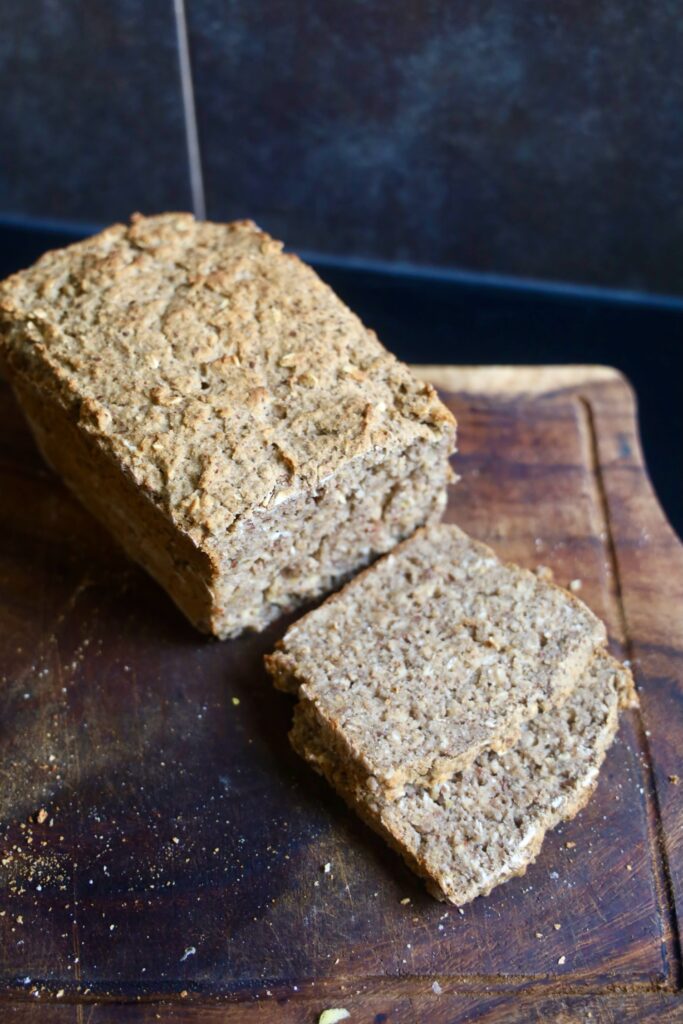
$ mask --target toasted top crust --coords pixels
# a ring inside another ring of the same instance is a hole
[[[210,536],[224,533],[244,511],[281,500],[317,484],[349,460],[379,448],[399,448],[421,439],[436,439],[453,432],[454,420],[430,386],[417,381],[314,273],[250,221],[223,225],[196,221],[190,214],[172,213],[151,217],[134,216],[130,226],[115,225],[87,240],[44,255],[33,267],[12,276],[0,286],[0,354],[12,377],[30,381],[79,417],[80,423],[154,501],[200,545],[210,547]]]
[[[524,569],[502,563],[491,549],[473,540],[455,526],[442,524],[420,530],[318,608],[291,626],[275,653],[266,662],[281,688],[297,690],[316,715],[329,743],[392,791],[407,781],[438,780],[469,765],[484,748],[502,749],[514,742],[524,721],[532,719],[541,707],[561,704],[575,686],[597,646],[606,640],[604,626],[584,604],[566,591]]]

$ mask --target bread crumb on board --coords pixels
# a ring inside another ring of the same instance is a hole
[[[318,1024],[338,1024],[342,1021],[350,1018],[350,1014],[348,1010],[344,1008],[330,1008],[323,1011],[319,1017]]]

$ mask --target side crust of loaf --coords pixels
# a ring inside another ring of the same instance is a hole
[[[163,512],[114,459],[102,453],[88,434],[80,430],[61,406],[31,387],[15,382],[14,388],[42,456],[87,509],[114,535],[129,556],[143,566],[161,585],[189,620],[203,632],[211,632],[213,567],[210,559],[188,535],[176,529]]]
[[[343,761],[326,747],[305,705],[298,704],[290,739],[295,750],[323,775],[344,800],[401,855],[411,869],[426,880],[429,891],[438,898],[462,905],[514,876],[524,874],[539,852],[548,829],[576,815],[587,803],[597,783],[600,766],[618,728],[618,707],[634,707],[636,700],[631,674],[604,652],[598,652],[574,693],[560,711],[546,711],[523,727],[518,746],[503,754],[485,752],[470,768],[433,787],[412,786],[399,799],[389,800],[369,778],[358,774],[352,764]],[[514,793],[515,805],[510,804],[509,792]]]

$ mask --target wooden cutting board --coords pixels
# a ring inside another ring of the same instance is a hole
[[[8,390],[0,394],[0,582],[1,820],[0,1019],[61,1021],[314,1021],[325,1007],[346,1007],[353,1021],[683,1021],[679,919],[683,906],[683,551],[659,509],[643,468],[631,389],[615,371],[600,367],[422,368],[420,372],[439,385],[460,423],[459,484],[453,489],[447,516],[515,561],[551,566],[559,582],[580,581],[580,594],[608,621],[613,649],[634,666],[643,709],[626,715],[594,799],[579,818],[552,833],[529,873],[459,911],[434,901],[395,856],[296,757],[286,743],[291,701],[270,688],[261,661],[285,626],[222,645],[194,633],[159,588],[126,558],[42,464]]]

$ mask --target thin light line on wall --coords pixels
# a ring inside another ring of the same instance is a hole
[[[197,218],[204,219],[206,215],[206,208],[200,146],[196,114],[196,109],[186,17],[185,0],[174,0],[174,7],[177,35],[179,65],[186,137],[187,152],[192,200],[194,213]]]

